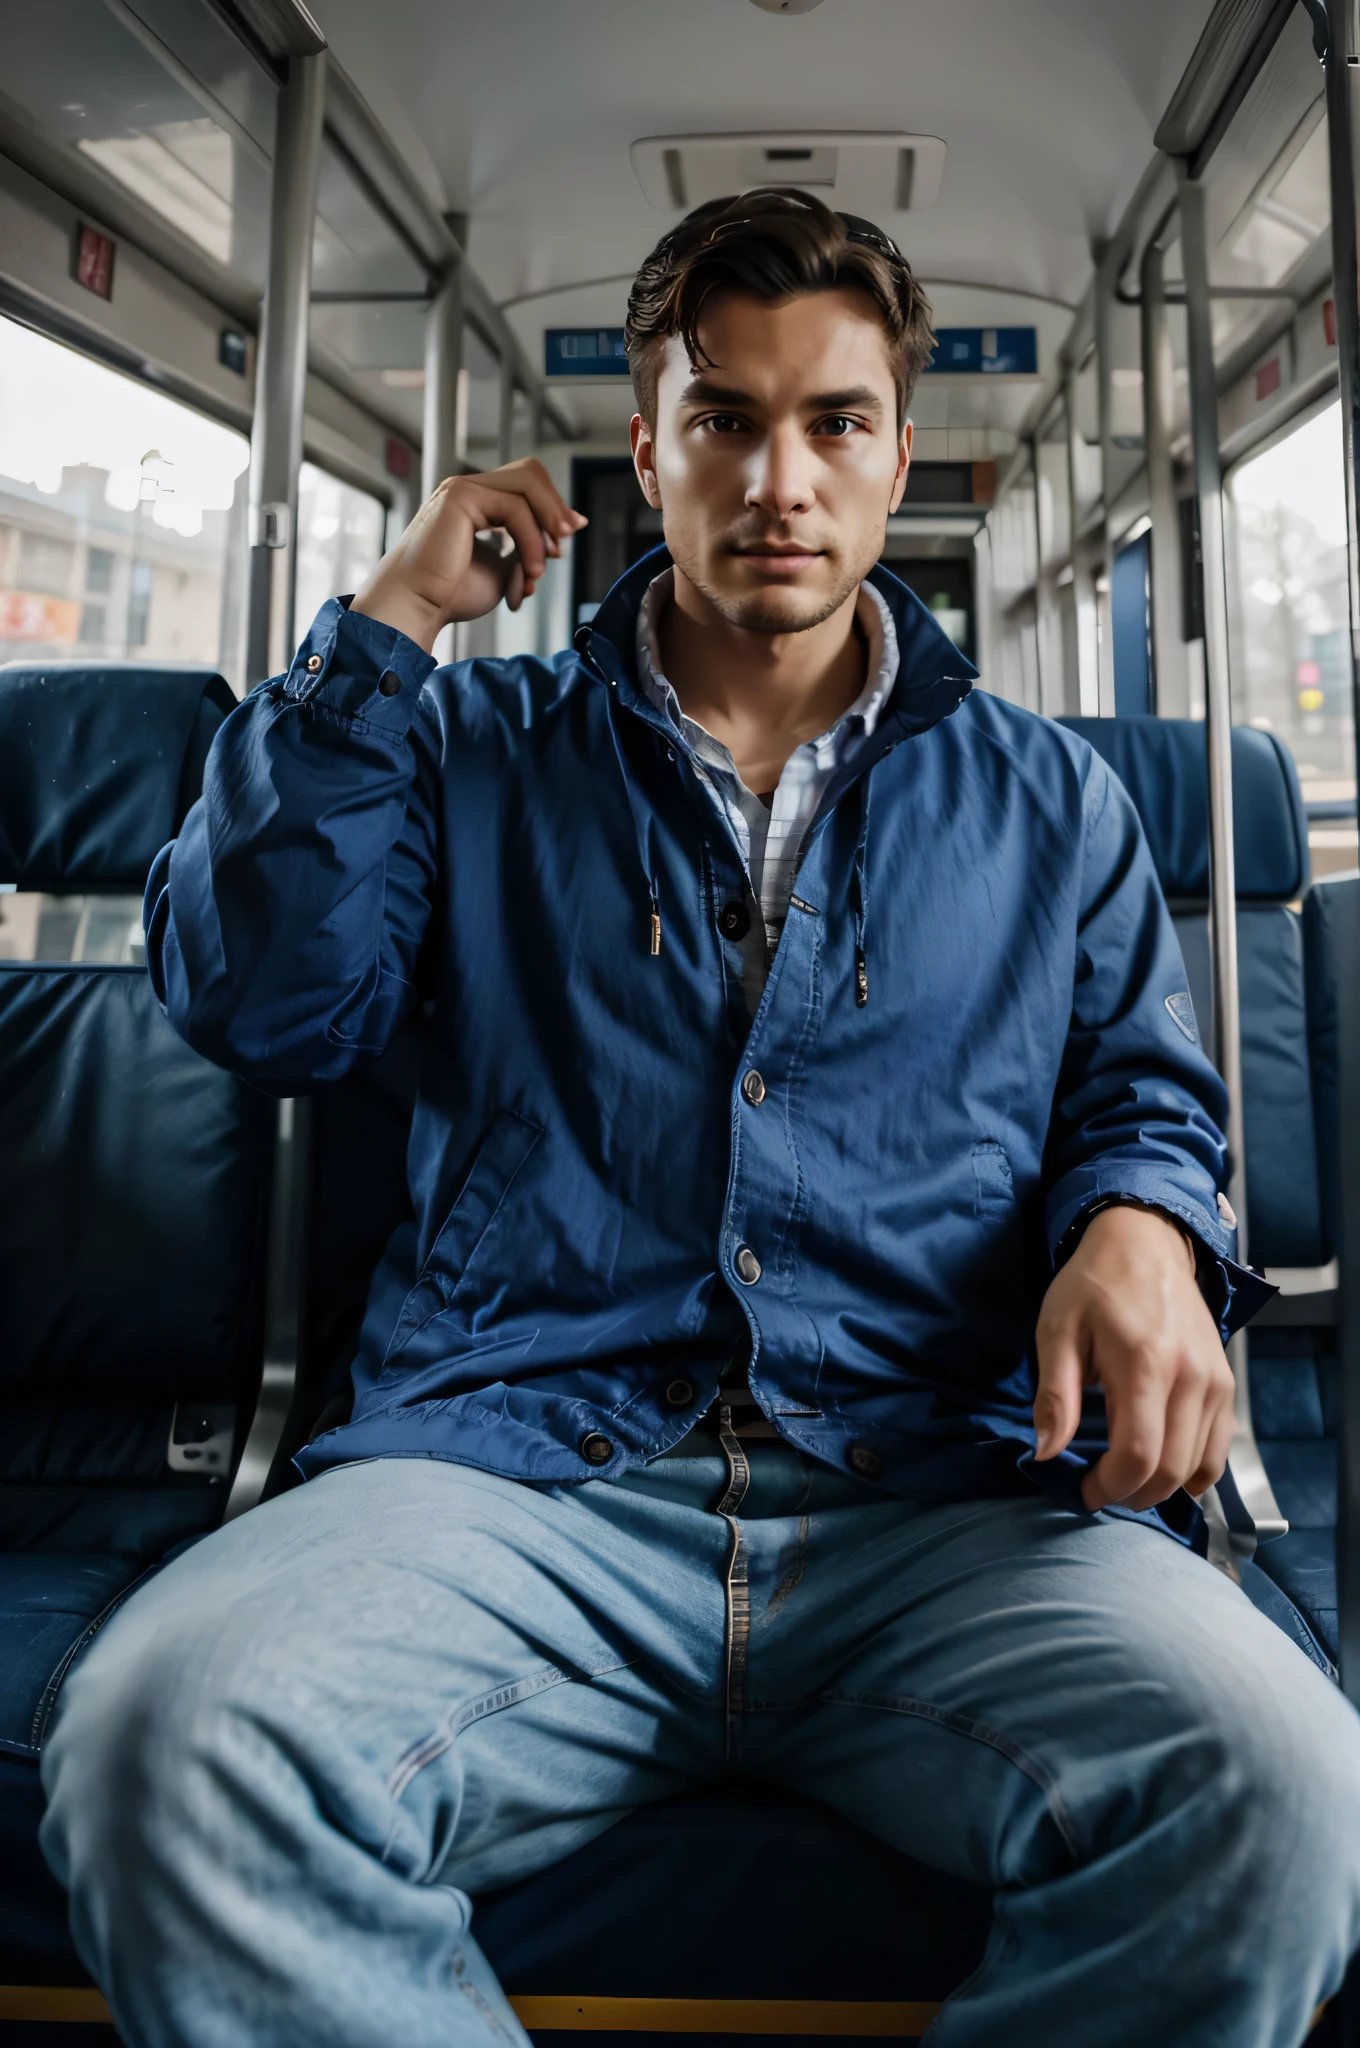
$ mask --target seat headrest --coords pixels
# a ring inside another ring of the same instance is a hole
[[[204,762],[214,734],[237,702],[227,682],[210,668],[120,661],[66,662],[0,665],[0,880],[22,890],[141,889],[154,856],[176,833],[200,790]]]
[[[1201,721],[1140,716],[1116,718],[1069,718],[1059,721],[1085,738],[1119,776],[1138,811],[1165,895],[1172,899],[1204,899],[1209,895],[1206,725]],[[1305,891],[1310,881],[1307,826],[1296,769],[1289,751],[1273,733],[1236,725],[1232,733],[1236,890],[1241,901],[1290,901]]]

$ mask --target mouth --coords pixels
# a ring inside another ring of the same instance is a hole
[[[796,544],[767,543],[734,550],[736,556],[760,573],[778,576],[791,576],[807,569],[821,559],[821,552]]]

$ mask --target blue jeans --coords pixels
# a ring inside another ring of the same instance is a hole
[[[718,1453],[668,1458],[627,1482],[539,1488],[428,1460],[381,1460],[338,1469],[240,1519],[175,1560],[116,1616],[72,1675],[44,1759],[46,1856],[70,1893],[75,1942],[133,2048],[494,2048],[497,2027],[525,2039],[469,1929],[469,1895],[525,1876],[576,1848],[634,1807],[735,1768],[811,1794],[918,1859],[1000,1888],[987,1957],[931,2026],[930,2048],[1297,2047],[1360,1937],[1360,1723],[1345,1700],[1227,1579],[1146,1526],[1073,1516],[1036,1496],[938,1507],[886,1498],[772,1441],[729,1467]]]

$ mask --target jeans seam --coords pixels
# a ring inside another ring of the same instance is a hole
[[[586,1673],[568,1671],[557,1665],[546,1665],[520,1679],[501,1684],[453,1709],[441,1725],[409,1745],[394,1765],[388,1779],[388,1795],[398,1801],[419,1773],[445,1753],[468,1727],[494,1713],[504,1711],[561,1684],[592,1681],[618,1670],[627,1669],[631,1660],[623,1660]]]
[[[990,1747],[1016,1767],[1043,1792],[1051,1816],[1070,1854],[1079,1866],[1084,1860],[1075,1824],[1051,1771],[1007,1734],[974,1717],[905,1695],[851,1695],[825,1692],[819,1696],[821,1703],[865,1708],[872,1711],[894,1712],[930,1721],[948,1730]]]

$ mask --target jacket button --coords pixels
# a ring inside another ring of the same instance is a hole
[[[855,1471],[867,1479],[876,1480],[882,1477],[884,1467],[882,1457],[868,1444],[857,1443],[850,1446],[848,1455],[850,1464]]]
[[[749,1070],[741,1083],[741,1092],[748,1103],[756,1107],[765,1100],[766,1090],[763,1078],[757,1070]]]
[[[582,1440],[580,1447],[580,1454],[587,1463],[598,1466],[608,1462],[614,1454],[614,1446],[607,1437],[599,1433],[589,1433]]]
[[[734,1259],[734,1267],[739,1278],[747,1285],[753,1285],[760,1279],[762,1270],[759,1259],[750,1247],[744,1244],[738,1247]]]
[[[399,677],[390,670],[383,673],[378,686],[379,692],[385,697],[392,697],[399,693],[401,686]]]
[[[318,654],[313,654],[306,660],[306,667],[309,673],[315,674],[319,672],[323,665],[323,658]]]
[[[744,903],[734,900],[723,905],[718,914],[719,929],[727,939],[738,942],[745,938],[750,929],[751,923],[750,913]]]
[[[687,1406],[693,1401],[695,1393],[694,1387],[687,1379],[677,1378],[668,1384],[665,1390],[665,1399],[668,1405],[674,1408],[682,1408]]]

